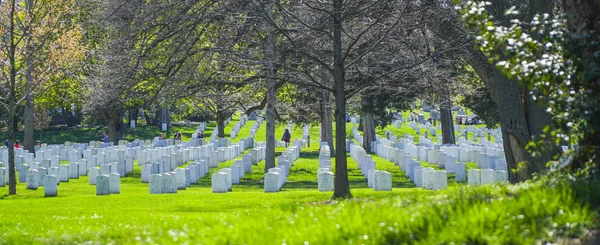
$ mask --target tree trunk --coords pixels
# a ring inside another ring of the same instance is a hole
[[[217,134],[218,138],[225,138],[225,117],[224,112],[220,111],[217,111],[217,124],[218,130]]]
[[[452,103],[449,95],[447,90],[442,93],[442,101],[440,107],[440,120],[442,131],[442,144],[451,144],[455,145],[456,143],[455,138],[455,134],[453,124],[452,107]]]
[[[531,138],[520,86],[513,80],[508,79],[501,71],[496,68],[494,64],[490,64],[487,57],[479,50],[466,45],[464,51],[468,52],[468,62],[484,83],[498,107],[503,135],[504,150],[509,171],[518,167],[517,164],[521,162],[526,162],[524,168],[516,175],[510,175],[511,182],[525,180],[530,177],[532,173],[540,170],[540,164],[537,164],[525,148]],[[428,0],[426,5],[435,9],[427,12],[429,15],[425,19],[437,36],[450,43],[456,43],[457,40],[462,40],[465,33],[464,25],[459,20],[451,8],[443,8],[438,1]],[[439,20],[440,16],[439,11],[445,11],[446,15],[442,15],[442,20]],[[495,8],[502,8],[500,5],[505,2],[501,1]]]
[[[107,131],[109,142],[114,142],[116,145],[117,141],[117,122],[119,118],[118,113],[114,113],[108,112],[108,120]]]
[[[131,128],[132,124],[133,121],[135,125],[137,123],[138,111],[140,110],[136,109],[130,109],[129,112],[128,121],[129,119],[128,124]]]
[[[31,33],[27,32],[25,35],[27,36],[26,41],[27,39],[26,51],[29,58],[26,63],[27,63],[25,78],[26,82],[25,87],[25,91],[26,100],[25,98],[24,117],[24,132],[23,149],[27,150],[32,153],[34,153],[34,109],[34,102],[33,87],[34,83],[33,78],[34,65],[33,58],[34,48],[31,43],[32,39]],[[29,14],[33,14],[33,0],[26,1],[27,11]]]
[[[372,152],[371,146],[371,142],[376,141],[375,124],[373,111],[371,108],[371,104],[366,97],[362,97],[362,122],[363,140],[362,145],[366,152]]]
[[[346,146],[345,142],[346,138],[345,132],[346,132],[345,116],[346,110],[345,75],[345,71],[343,59],[342,42],[342,22],[343,0],[334,0],[333,3],[333,51],[334,60],[333,69],[335,96],[335,101],[336,107],[335,111],[336,133],[336,157],[335,161],[336,165],[334,185],[335,185],[333,198],[337,199],[342,198],[351,198],[352,196],[349,185],[346,152]]]
[[[276,101],[275,74],[275,68],[273,63],[275,56],[275,45],[274,36],[275,34],[273,25],[269,23],[266,23],[267,29],[266,52],[265,63],[267,70],[267,91],[266,98],[267,96],[266,111],[266,146],[265,165],[264,172],[267,173],[269,169],[275,167],[275,105]],[[268,0],[266,4],[266,16],[269,22],[273,22],[273,10],[272,1]]]
[[[472,55],[469,62],[479,76],[484,82],[492,97],[497,103],[502,128],[505,133],[508,140],[503,140],[504,149],[507,163],[509,170],[519,168],[518,163],[525,162],[523,169],[519,169],[518,174],[511,176],[510,182],[523,181],[531,177],[531,174],[541,170],[540,166],[535,162],[525,148],[531,139],[530,133],[528,127],[520,88],[515,81],[509,79],[491,64],[489,64],[484,54],[478,50],[472,50]]]
[[[333,141],[332,124],[333,124],[332,117],[332,111],[330,105],[331,105],[330,98],[330,91],[324,91],[322,92],[321,113],[321,137],[320,142],[328,142],[330,149],[330,156],[335,154]]]
[[[14,122],[16,105],[16,92],[15,88],[16,82],[16,75],[17,73],[15,59],[16,54],[15,33],[15,24],[16,4],[14,0],[10,2],[10,23],[8,33],[10,39],[9,54],[10,72],[8,104],[8,116],[7,120],[8,124],[7,126],[9,146],[8,145],[9,158],[8,162],[9,170],[9,195],[13,195],[16,194],[16,178],[14,157],[15,155],[13,143],[15,135],[14,126],[13,127]]]
[[[33,69],[33,64],[31,59],[27,61],[28,65],[26,71],[26,87],[25,91],[26,95],[24,110],[24,132],[23,149],[27,150],[31,153],[34,153],[34,117],[34,106],[33,83],[33,79],[32,75]]]
[[[161,107],[160,112],[160,119],[159,126],[161,129],[161,131],[167,131],[169,127],[168,116],[168,111],[166,107]],[[163,130],[163,124],[166,124],[166,130]]]

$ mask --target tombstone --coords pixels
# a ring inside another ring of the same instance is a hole
[[[79,176],[85,176],[87,175],[88,167],[87,160],[85,159],[79,159],[78,164],[79,162]]]
[[[149,182],[149,178],[151,174],[157,174],[155,173],[151,173],[151,170],[152,166],[148,164],[143,164],[142,166],[141,175],[141,179],[142,183],[146,183]]]
[[[52,175],[56,176],[58,181],[59,181],[57,184],[60,184],[59,169],[59,167],[52,167],[48,168],[48,174],[46,175]]]
[[[422,176],[421,178],[422,182],[422,187],[429,190],[434,189],[435,181],[435,170],[432,168],[426,168],[421,170]]]
[[[120,160],[116,163],[112,163],[117,166],[116,167],[117,172],[121,177],[125,177],[126,175],[126,166],[125,168],[126,163],[125,160]],[[113,167],[114,166],[111,166],[111,171]]]
[[[422,187],[425,185],[423,184],[426,180],[427,179],[423,178],[424,174],[423,173],[425,170],[425,168],[421,166],[417,166],[416,168],[415,166],[414,175],[415,175],[414,180],[415,178],[414,183],[416,186],[417,187]]]
[[[162,176],[159,174],[151,174],[149,178],[150,194],[161,194],[162,192]]]
[[[186,173],[185,169],[179,168],[177,168],[173,171],[175,171],[176,183],[178,191],[179,190],[185,190],[186,188]]]
[[[506,171],[502,170],[496,170],[495,173],[495,181],[498,182],[504,182],[508,181],[508,176]]]
[[[410,180],[414,182],[414,168],[421,165],[420,164],[420,163],[416,161],[410,161],[408,165],[408,171],[407,171],[409,175],[408,177],[410,177]]]
[[[232,189],[232,170],[229,168],[222,168],[224,169],[220,169],[219,172],[222,172],[227,174],[227,187],[230,192]]]
[[[57,190],[58,180],[56,176],[54,175],[49,175],[44,178],[44,184],[43,182],[44,190],[44,197],[53,197],[57,196]]]
[[[69,182],[69,165],[61,164],[59,167],[59,181],[62,182]]]
[[[97,167],[93,167],[89,169],[89,174],[88,179],[89,185],[96,185],[96,178],[99,174],[100,176],[100,169]]]
[[[279,192],[280,182],[280,174],[276,172],[269,172],[265,174],[264,181],[264,191],[267,192]]]
[[[126,173],[130,173],[133,172],[134,167],[133,161],[134,163],[134,160],[132,156],[126,156],[125,159],[125,171]]]
[[[464,163],[457,163],[454,170],[455,172],[455,181],[458,182],[462,182],[466,181],[466,164]]]
[[[0,187],[5,187],[6,183],[7,182],[5,178],[6,174],[6,168],[2,167],[0,167]]]
[[[468,171],[468,185],[480,185],[481,183],[481,176],[480,170],[476,169],[472,169]]]
[[[52,155],[54,156],[50,156],[50,167],[58,167],[59,164],[60,166],[60,157],[57,155]]]
[[[19,165],[15,165],[16,169],[18,172],[18,182],[21,183],[26,183],[26,172],[28,169],[29,168],[27,164],[21,164]]]
[[[96,177],[96,195],[109,195],[110,193],[110,184],[109,179],[111,178],[107,175],[100,175]]]
[[[228,191],[228,177],[226,173],[220,172],[216,172],[211,175],[212,188],[212,192],[215,193],[227,193]]]
[[[433,188],[434,190],[445,189],[447,188],[447,172],[443,170],[439,170],[434,172],[434,184]]]
[[[231,174],[232,184],[239,184],[240,182],[240,176],[239,172],[240,170],[240,166],[238,165],[234,165],[232,166],[231,167]]]
[[[120,192],[120,175],[116,173],[111,173],[109,176],[109,183],[110,181],[109,188],[110,194],[119,194]]]
[[[26,189],[35,190],[37,190],[39,185],[39,175],[38,170],[34,169],[30,169],[26,171],[26,181],[27,179]]]
[[[480,174],[481,180],[480,182],[482,185],[494,183],[495,181],[495,174],[493,169],[482,169],[481,172],[481,176]]]
[[[445,168],[448,174],[450,174],[455,173],[456,165],[456,157],[450,155],[446,155],[444,158],[444,162]]]
[[[165,173],[161,174],[161,193],[172,193],[173,185],[173,184],[177,184],[171,181],[171,174],[169,173]],[[175,188],[176,190],[176,185]]]
[[[333,191],[334,189],[334,175],[332,172],[326,171],[318,173],[318,190],[321,192],[329,191]]]
[[[368,170],[367,171],[367,178],[368,186],[369,188],[373,188],[374,180],[374,175],[375,171],[378,171],[374,169],[370,169]]]
[[[101,164],[101,174],[103,175],[107,175],[111,173],[111,164]]]
[[[161,172],[161,167],[159,162],[153,162],[151,165],[151,174],[160,174]]]
[[[69,178],[72,179],[79,179],[79,163],[77,162],[72,162],[70,163],[69,164]]]
[[[186,187],[190,187],[191,183],[191,170],[188,166],[188,168],[185,168],[185,172],[186,184],[185,182]]]

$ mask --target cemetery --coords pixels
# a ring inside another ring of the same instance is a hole
[[[600,93],[598,1],[440,1],[378,0],[360,1],[322,0],[288,1],[113,1],[72,0],[40,1],[0,0],[0,140],[0,244],[479,244],[600,245]]]

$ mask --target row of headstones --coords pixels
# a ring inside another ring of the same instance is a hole
[[[250,130],[250,137],[255,137],[255,135],[258,130],[262,124],[263,120],[263,118],[261,117],[257,117],[255,122],[252,126]]]
[[[279,192],[282,188],[286,182],[289,175],[290,169],[295,161],[299,158],[300,148],[297,146],[289,146],[286,150],[278,160],[278,166],[273,168],[268,169],[268,173],[265,173],[264,180],[264,192]]]
[[[257,165],[258,161],[264,160],[265,148],[263,147],[253,148],[251,153],[242,155],[242,160],[238,160],[234,161],[234,165],[228,168],[223,168],[216,172],[211,175],[211,184],[213,193],[225,193],[231,191],[233,184],[239,184],[242,178],[248,173],[252,171],[252,165]]]
[[[369,187],[379,191],[392,191],[392,176],[389,172],[376,169],[376,165],[372,158],[361,146],[351,143],[350,146],[351,149],[350,154],[353,159],[357,162],[358,166],[367,182],[368,186]]]
[[[320,142],[319,163],[319,167],[317,172],[318,190],[322,192],[329,191],[334,191],[334,175],[331,170],[331,166],[330,157],[331,151],[329,146],[327,142]]]
[[[425,168],[421,166],[419,162],[413,160],[409,154],[400,149],[390,146],[393,143],[381,138],[379,142],[374,141],[371,146],[373,147],[375,153],[381,157],[389,161],[394,162],[395,165],[400,167],[400,169],[406,173],[406,177],[409,177],[411,181],[418,187],[423,187],[427,189],[435,190],[447,188],[447,174],[451,171],[440,170],[436,170],[432,168]],[[456,164],[456,159],[451,156],[442,155],[441,158],[446,159],[443,163],[447,163],[453,174],[454,173]],[[437,150],[435,151],[430,151],[431,155],[441,153],[441,151]],[[467,166],[463,164],[463,168]],[[444,168],[445,165],[439,167]],[[463,176],[465,175],[463,169]],[[407,166],[411,166],[408,169]]]
[[[175,168],[173,171],[164,173],[158,173],[156,169],[151,169],[151,165],[147,164],[144,165],[142,171],[142,182],[149,182],[149,190],[150,194],[154,194],[177,193],[177,190],[183,190],[198,182],[200,178],[205,177],[209,171],[208,164],[204,161],[199,162],[192,162],[185,168]]]
[[[252,165],[257,165],[261,161],[265,159],[266,149],[261,143],[257,143],[258,146],[248,150],[248,154],[242,155],[242,161],[238,160],[234,162],[234,166],[231,168],[227,168],[221,169],[217,172],[211,175],[211,181],[212,189],[213,193],[220,193],[227,192],[231,190],[231,186],[234,182],[239,183],[239,179],[244,176],[245,173],[252,171]],[[238,170],[234,173],[239,173],[235,179],[232,172],[232,168],[236,168]],[[244,171],[243,175],[240,171]]]
[[[209,165],[207,161],[201,160],[202,161],[193,162],[188,165],[185,169],[189,169],[190,173],[190,183],[197,183],[198,180],[208,174],[209,170]],[[143,164],[141,174],[141,182],[146,183],[150,182],[150,176],[156,174],[168,173],[173,172],[169,169],[165,169],[161,162],[156,162],[151,164]],[[174,168],[177,170],[182,168]]]
[[[230,134],[232,139],[235,139],[237,135],[238,134],[240,129],[244,126],[247,120],[247,116],[244,114],[242,114],[239,121],[234,126],[232,129],[231,134]]]
[[[419,145],[413,144],[411,140],[405,138],[402,143],[394,145],[405,151],[411,157],[419,160],[436,164],[441,168],[447,165],[450,166],[450,174],[454,163],[458,161],[467,162],[467,161],[476,163],[478,168],[491,168],[497,170],[507,170],[507,165],[505,160],[498,156],[491,156],[480,151],[485,150],[494,154],[501,154],[501,151],[494,149],[464,145],[456,146],[441,146],[440,149],[434,149]],[[390,150],[385,150],[380,152],[386,159]],[[395,154],[391,153],[390,158],[394,161]],[[449,160],[448,156],[452,156],[453,158]],[[372,144],[377,144],[380,142],[375,142]]]
[[[457,163],[456,157],[452,155],[458,152],[457,148],[452,146],[442,146],[440,150],[434,149],[426,149],[419,154],[420,160],[435,164],[440,168],[446,169],[446,171],[440,172],[441,170],[436,171],[432,168],[422,168],[419,163],[413,160],[411,156],[400,149],[395,148],[379,142],[373,144],[378,153],[382,153],[383,157],[390,161],[397,163],[402,170],[406,172],[408,177],[419,187],[424,187],[430,189],[438,189],[447,187],[447,173],[454,173],[456,182],[462,182],[466,180],[466,163]],[[500,181],[507,179],[507,174],[505,170],[490,170],[497,172],[498,177],[495,177]],[[411,166],[408,170],[406,166]],[[505,175],[502,177],[499,175]]]

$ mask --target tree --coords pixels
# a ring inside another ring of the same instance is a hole
[[[0,84],[0,99],[7,112],[9,151],[9,194],[16,194],[16,186],[13,142],[15,134],[15,114],[18,106],[25,101],[26,112],[25,121],[26,126],[29,130],[26,135],[26,145],[33,153],[33,97],[51,86],[50,82],[59,80],[65,76],[70,64],[81,57],[81,52],[73,48],[79,44],[79,28],[68,21],[74,14],[72,6],[75,2],[66,0],[56,1],[22,1],[13,0],[0,3],[0,30],[1,36],[0,50],[4,55],[0,57],[0,67],[3,77]],[[73,37],[64,36],[65,34]]]
[[[157,100],[174,81],[172,79],[190,59],[208,51],[205,46],[207,33],[211,31],[210,25],[214,18],[213,8],[216,2],[188,2],[177,4],[166,2],[152,2],[113,0],[97,3],[98,9],[90,21],[101,39],[91,58],[86,84],[87,94],[87,105],[90,109],[97,110],[107,123],[109,140],[115,142],[117,127],[125,109],[134,109]]]
[[[466,13],[463,17],[469,25],[479,31],[482,49],[490,51],[498,51],[504,55],[492,58],[491,62],[511,77],[525,85],[532,93],[532,101],[543,105],[548,104],[547,112],[553,112],[555,127],[546,127],[546,140],[554,141],[571,140],[570,135],[575,136],[575,140],[581,143],[581,147],[575,150],[573,160],[568,163],[571,169],[576,170],[589,166],[597,168],[600,164],[597,154],[599,148],[600,110],[597,106],[600,84],[599,73],[597,67],[600,63],[600,59],[592,54],[598,52],[598,33],[600,26],[596,14],[600,9],[595,1],[565,1],[561,2],[567,15],[567,20],[547,14],[534,15],[531,21],[520,22],[512,20],[513,26],[507,27],[494,25],[489,19],[493,18],[484,10],[477,15],[470,13],[470,9],[481,9],[476,5],[469,3],[460,8]],[[545,141],[532,142],[538,149],[537,153],[546,147]],[[513,7],[505,11],[507,16],[515,15],[517,11]],[[488,30],[495,30],[493,34]]]
[[[463,55],[484,83],[492,98],[497,104],[500,117],[503,136],[504,149],[509,169],[517,169],[521,170],[516,174],[509,172],[509,177],[512,182],[528,179],[535,173],[542,170],[542,162],[546,162],[559,152],[558,146],[551,144],[535,158],[527,151],[526,147],[532,138],[538,139],[542,137],[544,127],[550,124],[550,116],[544,108],[534,103],[530,103],[528,96],[523,96],[524,88],[515,81],[511,79],[493,65],[488,63],[488,57],[479,49],[473,49],[474,40],[470,38],[470,34],[458,17],[455,11],[447,4],[432,0],[424,1],[424,18],[430,29],[439,38],[448,43],[450,47],[455,47],[455,55]],[[505,6],[506,1],[498,0],[499,6]],[[499,7],[495,7],[496,12],[502,13],[503,9]],[[525,163],[522,167],[518,169],[517,163]],[[508,19],[501,22],[508,24]],[[503,19],[503,14],[497,15]],[[484,2],[482,7],[487,7]]]
[[[277,8],[286,21],[286,25],[271,23],[293,50],[293,56],[285,69],[295,72],[311,85],[332,92],[335,100],[336,141],[335,188],[333,198],[347,198],[351,197],[348,179],[345,138],[345,120],[347,99],[361,92],[364,88],[399,74],[399,72],[416,66],[421,58],[416,55],[399,52],[406,44],[406,39],[419,39],[421,34],[415,31],[415,21],[412,17],[412,4],[402,1],[350,1],[334,0],[327,2],[307,1],[283,3],[277,4]],[[332,81],[332,87],[322,83],[317,74],[325,70],[329,79],[323,81]],[[373,61],[381,65],[369,66]]]
[[[24,110],[24,137],[23,148],[34,153],[34,114],[35,108],[34,101],[37,94],[49,89],[57,81],[64,81],[69,74],[77,71],[79,62],[82,60],[87,47],[81,43],[81,28],[76,17],[78,13],[78,7],[74,0],[47,1],[33,0],[25,0],[25,7],[26,14],[23,23],[24,42],[26,55],[25,80],[24,92],[26,96]],[[37,92],[35,87],[41,87]]]

